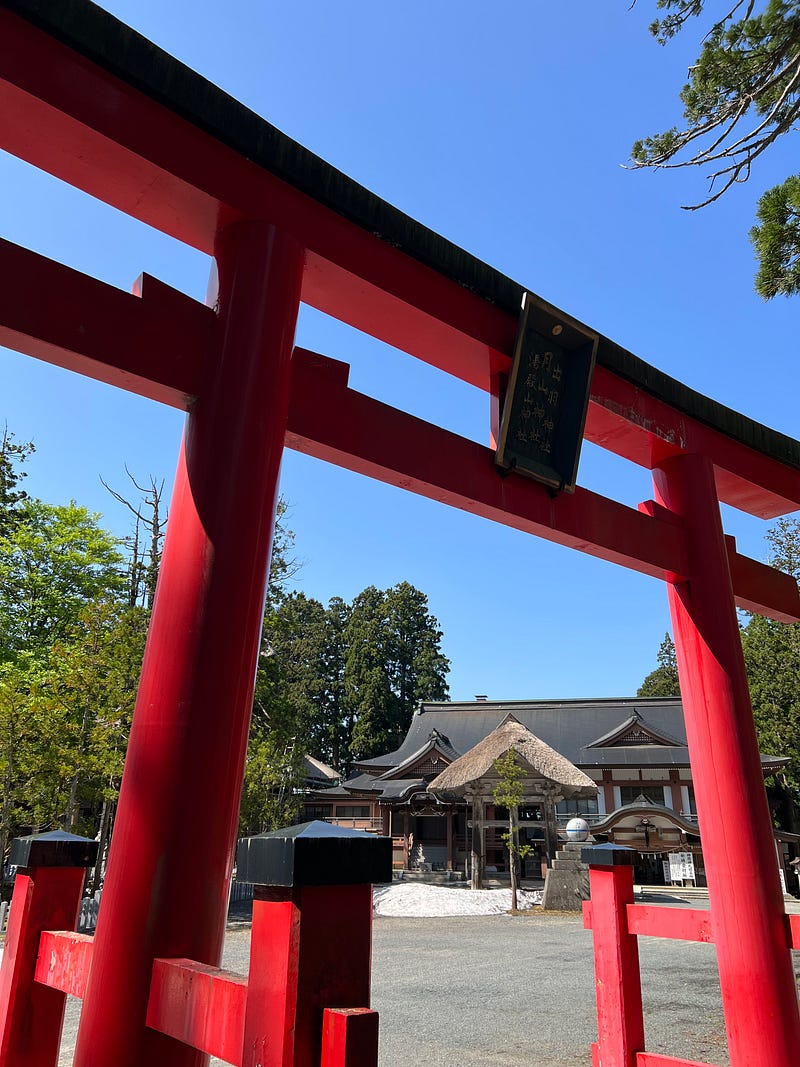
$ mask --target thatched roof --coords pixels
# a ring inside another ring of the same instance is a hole
[[[428,784],[429,792],[461,795],[469,791],[484,792],[491,791],[499,778],[493,762],[511,750],[516,753],[518,762],[531,786],[536,782],[557,787],[556,792],[565,798],[595,796],[598,790],[597,784],[564,757],[533,734],[512,716],[508,715],[490,734],[451,764]]]

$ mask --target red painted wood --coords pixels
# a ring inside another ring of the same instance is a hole
[[[714,1067],[705,1062],[697,1061],[691,1061],[649,1052],[639,1052],[636,1058],[636,1067]]]
[[[213,334],[214,312],[151,278],[143,278],[140,300],[9,243],[0,241],[0,263],[10,281],[0,298],[0,335],[9,345],[96,378],[181,407],[200,390]],[[344,390],[347,370],[321,357],[299,351],[295,355],[295,375],[303,378],[295,389],[289,443],[324,458],[330,455],[332,436],[359,423],[384,422],[390,409],[353,392],[345,398],[358,409],[347,427],[323,416],[330,408],[327,391],[331,375]],[[731,551],[738,605],[786,620],[800,617],[800,595],[795,582],[774,569],[737,555]],[[633,530],[637,527],[628,510],[581,491],[582,501],[592,500],[593,512],[576,515],[577,532],[545,529],[540,522],[534,532],[549,534],[553,539],[577,548],[589,547],[597,532],[609,534],[605,549],[594,553],[628,565],[631,560],[609,552],[612,545],[642,541],[641,535],[619,530],[624,516]],[[401,420],[396,439],[403,442],[395,461],[394,483],[423,492],[426,487],[413,480],[414,457],[446,455],[447,445],[464,448],[464,440],[428,424],[394,413]],[[355,437],[360,452],[349,465],[386,478],[387,472],[372,461],[375,439],[381,436],[378,429]],[[473,445],[470,460],[485,470],[484,485],[495,498],[499,494],[489,451]],[[528,482],[528,497],[536,496],[549,521],[558,524],[560,516],[540,487]],[[313,431],[327,423],[327,440],[303,443],[292,431],[296,423]],[[648,501],[639,508],[660,521],[670,514]],[[32,291],[45,294],[41,313],[25,296]],[[446,465],[452,470],[467,470],[465,457],[455,455]],[[682,562],[675,555],[678,533],[666,534],[673,542],[672,570]],[[496,519],[509,513],[500,507],[488,516]],[[480,501],[472,500],[468,510],[479,512]],[[645,550],[645,563],[652,561],[652,549]],[[642,533],[648,524],[638,523]]]
[[[295,889],[257,889],[254,905],[243,1067],[319,1067],[322,1047],[322,1013],[325,1008],[368,1008],[370,1000],[372,893],[370,885],[348,886],[307,886]]]
[[[629,933],[641,936],[671,938],[704,943],[712,943],[714,939],[710,914],[707,910],[674,908],[657,905],[629,904],[626,909],[627,927]]]
[[[740,509],[764,518],[785,514],[800,507],[800,478],[798,472],[739,443],[700,422],[687,417],[667,404],[603,367],[597,366],[593,378],[585,434],[587,439],[649,469],[682,452],[700,453],[709,457],[714,464],[719,499]]]
[[[347,388],[349,365],[299,348],[293,354],[292,395],[286,441],[291,448],[447,504],[659,578],[684,573],[687,565],[680,521],[651,501],[641,506],[642,513],[584,489],[552,498],[544,487],[519,476],[497,477],[492,450]],[[800,594],[794,579],[740,556],[737,583],[750,605],[761,595],[760,610],[782,618],[800,618]]]
[[[378,1013],[369,1009],[359,1008],[348,1009],[326,1009],[323,1014],[323,1027],[321,1067],[376,1067],[378,1060]]]
[[[636,1053],[644,1048],[644,1029],[637,938],[626,931],[626,909],[634,900],[633,869],[629,866],[590,868],[590,883],[598,1028],[599,1063],[604,1067],[636,1067]]]
[[[297,348],[293,358],[292,397],[286,443],[291,448],[456,507],[618,563],[630,565],[641,572],[663,577],[665,571],[684,570],[683,540],[676,526],[654,520],[632,509],[584,489],[554,497],[540,484],[519,476],[499,477],[491,450],[347,388],[348,365]]]
[[[763,614],[776,620],[787,623],[797,621],[800,616],[800,588],[792,577],[772,567],[742,555],[736,551],[734,538],[725,538],[728,545],[728,560],[736,607],[750,612]]]
[[[154,958],[186,958],[212,966],[219,965],[237,826],[239,800],[288,402],[290,360],[302,269],[302,253],[293,240],[266,225],[253,224],[226,231],[218,249],[220,288],[219,353],[209,387],[190,411],[172,500],[166,542],[128,749],[94,952],[74,1061],[77,1067],[201,1067],[202,1054],[144,1027]]]
[[[211,351],[215,321],[213,311],[151,277],[141,276],[133,296],[0,238],[0,270],[5,281],[0,290],[0,344],[64,368],[184,410],[192,397],[199,393]]]
[[[147,1026],[213,1056],[239,1067],[242,1061],[245,1011],[247,998],[247,979],[243,976],[187,960],[155,959],[147,1012]]]
[[[491,370],[508,368],[516,332],[517,320],[262,170],[235,152],[6,11],[0,13],[0,35],[6,45],[0,58],[0,112],[3,116],[3,146],[12,153],[173,236],[211,254],[218,226],[243,218],[261,218],[289,228],[308,251],[302,300],[488,390]]]
[[[790,946],[796,950],[800,950],[800,915],[787,915],[789,927],[789,932]]]
[[[262,217],[288,227],[307,250],[303,300],[480,388],[490,390],[493,375],[508,371],[517,320],[277,179],[8,12],[0,10],[0,32],[6,45],[0,58],[0,112],[3,116],[3,143],[6,149],[175,237],[211,253],[218,227],[243,217]],[[598,367],[587,425],[587,438],[649,467],[681,447],[699,450],[712,457],[718,469],[720,496],[728,503],[767,517],[800,508],[800,478],[787,468],[678,413],[610,373]]]
[[[669,459],[653,474],[659,502],[674,512],[685,525],[690,581],[668,586],[691,766],[700,827],[732,1067],[788,1067],[796,1063],[800,1044],[800,1021],[793,967],[787,943],[782,894],[775,860],[772,829],[763,783],[723,534],[711,460],[701,455]]]
[[[56,1067],[59,1050],[66,994],[34,981],[41,932],[53,927],[74,929],[77,925],[85,872],[83,868],[53,868],[21,869],[17,872],[2,959],[0,963],[0,1066],[5,1067]]]
[[[41,933],[37,962],[35,970],[35,981],[68,994],[82,999],[85,993],[93,953],[93,935],[49,930]]]

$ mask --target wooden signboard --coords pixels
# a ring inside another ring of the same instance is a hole
[[[513,470],[542,482],[557,491],[574,490],[598,339],[596,334],[525,292],[509,382],[504,405],[495,463],[504,470]]]

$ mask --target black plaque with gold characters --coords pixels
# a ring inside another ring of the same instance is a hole
[[[511,372],[503,408],[496,462],[500,468],[529,476],[556,490],[574,491],[598,338],[589,330],[529,293],[525,293]]]

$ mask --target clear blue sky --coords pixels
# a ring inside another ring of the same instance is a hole
[[[690,39],[663,50],[646,33],[654,3],[608,0],[419,2],[230,0],[224,5],[203,0],[107,0],[112,12],[325,159],[401,209],[686,384],[782,432],[797,436],[797,301],[762,302],[752,291],[753,255],[746,236],[760,191],[795,168],[787,145],[779,145],[750,181],[704,212],[681,212],[679,206],[706,191],[700,173],[636,174],[622,168],[634,139],[678,121],[677,91],[695,51]],[[281,481],[303,566],[297,584],[310,596],[350,598],[369,583],[385,587],[407,579],[424,591],[443,629],[454,699],[631,695],[651,668],[669,621],[665,591],[660,583],[288,452]],[[103,513],[105,523],[122,535],[128,519],[100,485],[99,476],[125,492],[125,463],[137,476],[172,479],[182,423],[181,415],[0,349],[0,414],[19,438],[36,441],[27,488],[52,503],[73,499]],[[1,235],[126,289],[143,269],[202,300],[209,260],[5,156],[0,156]],[[487,397],[310,310],[302,312],[298,342],[351,363],[353,387],[488,444]],[[648,473],[586,446],[579,483],[632,505],[653,495]],[[726,509],[725,525],[750,555],[765,558],[764,523]]]

